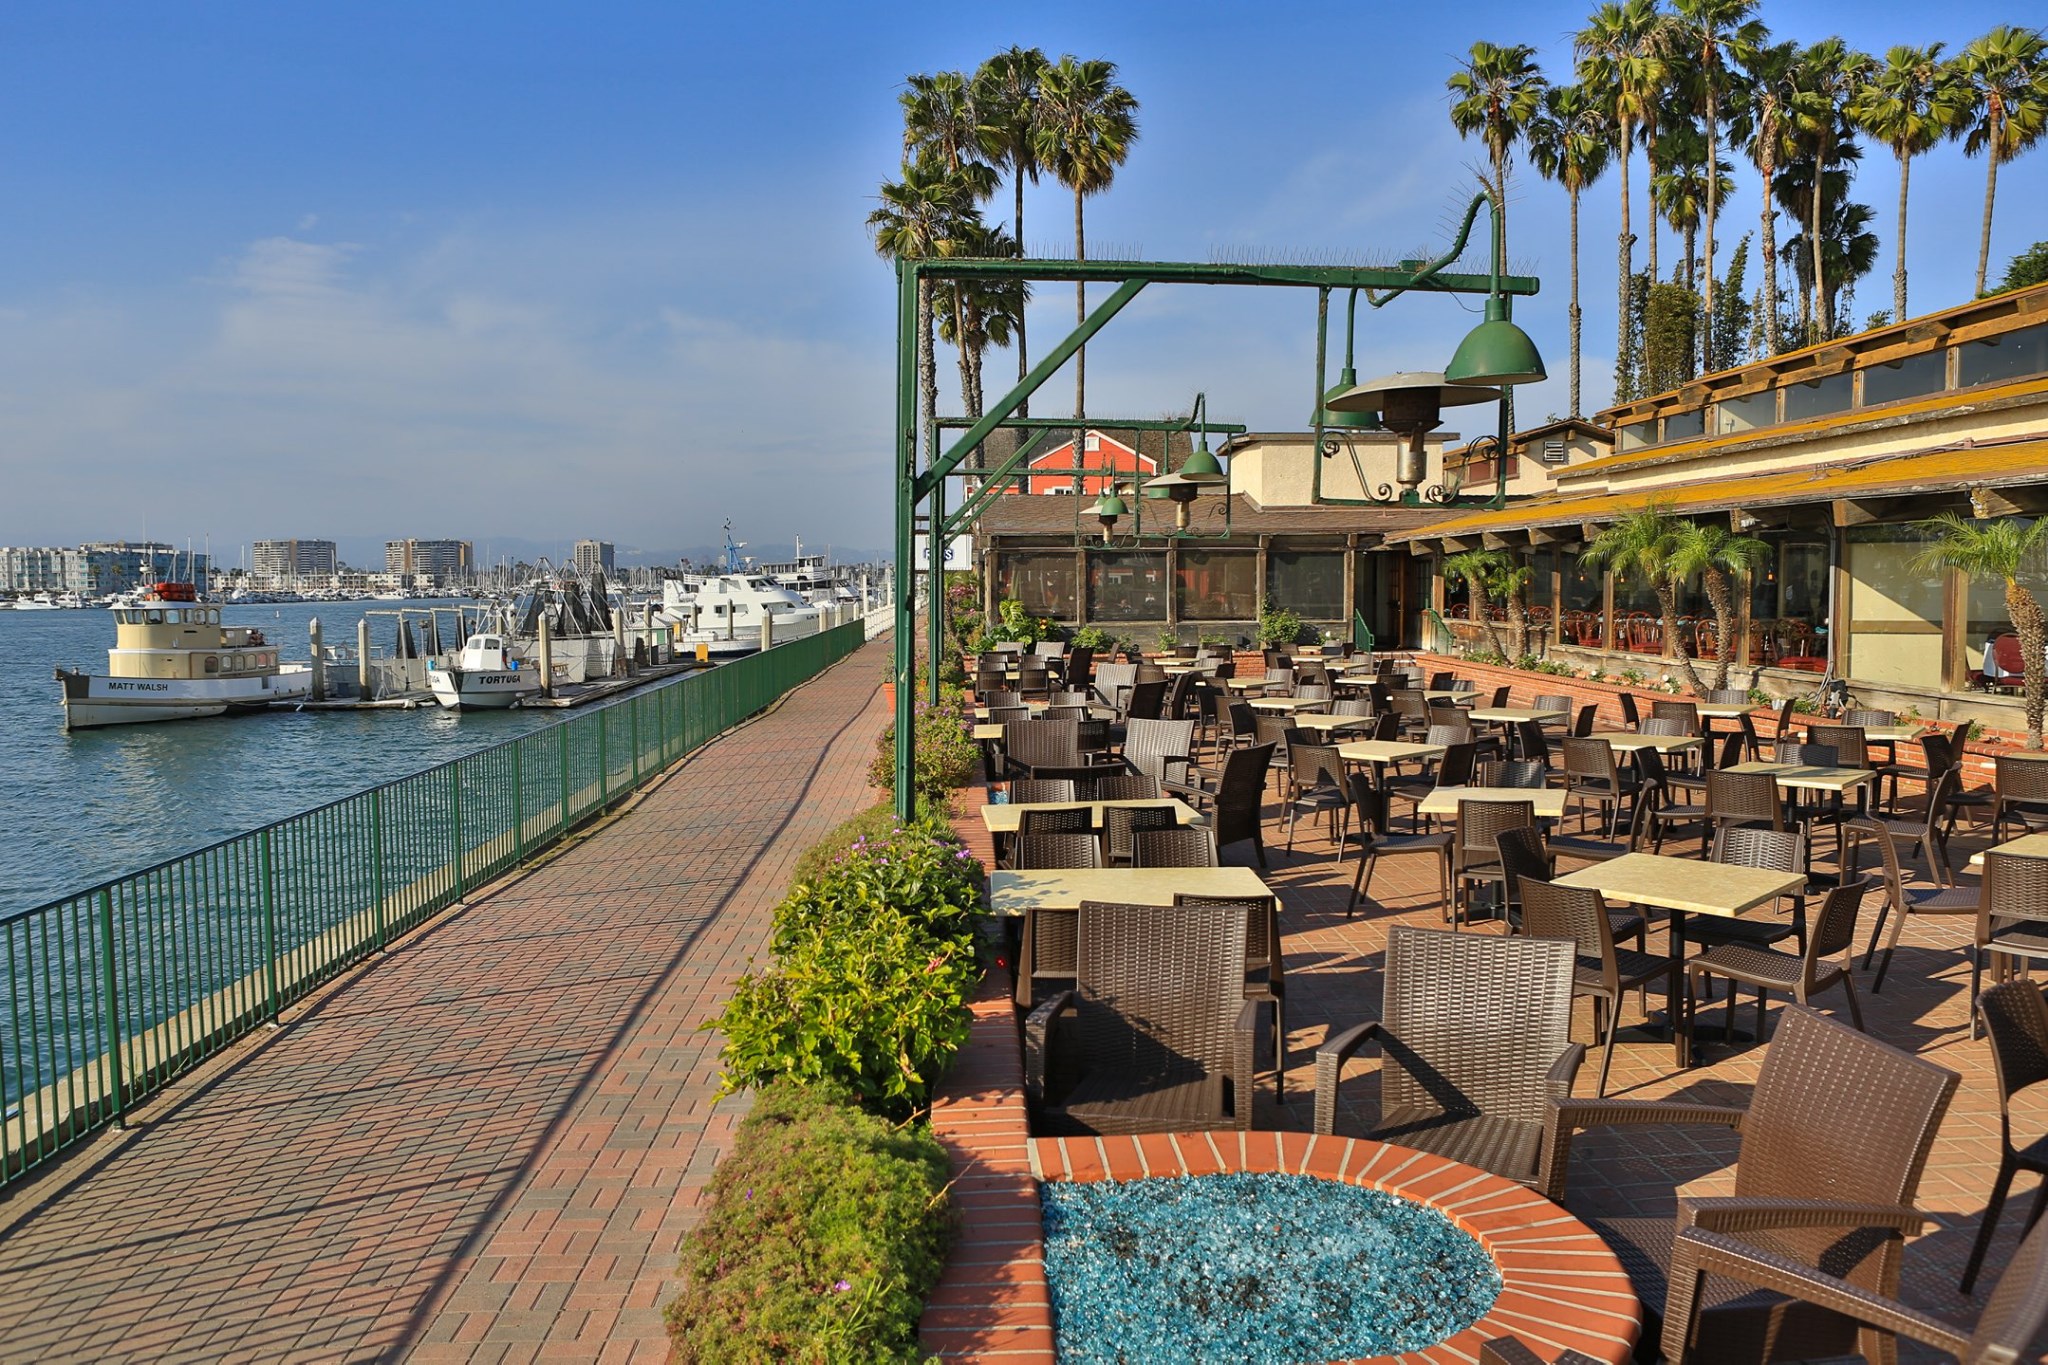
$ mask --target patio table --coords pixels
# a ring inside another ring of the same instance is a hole
[[[1111,868],[992,872],[989,877],[991,914],[1004,918],[1020,918],[1029,906],[1071,910],[1087,900],[1168,906],[1176,893],[1226,897],[1263,898],[1273,894],[1253,868],[1230,866],[1205,868]]]
[[[1377,724],[1376,717],[1364,716],[1309,714],[1295,713],[1292,717],[1293,724],[1299,728],[1320,731],[1327,737],[1331,732],[1358,729],[1370,729]]]
[[[1507,726],[1526,722],[1566,718],[1568,711],[1551,708],[1489,707],[1475,707],[1470,713],[1471,719]]]
[[[1736,719],[1752,711],[1753,707],[1747,703],[1729,703],[1699,702],[1695,704],[1697,714],[1703,719]]]
[[[2048,858],[2048,834],[2036,833],[2022,836],[1994,847],[1991,851],[2023,857]],[[1969,865],[1981,868],[1985,862],[1985,853],[1981,851],[1970,856]]]
[[[1596,862],[1554,879],[1556,885],[1597,890],[1606,900],[1664,909],[1671,914],[1666,936],[1673,961],[1682,961],[1685,946],[1684,917],[1689,913],[1733,918],[1785,895],[1801,893],[1805,886],[1805,875],[1724,864],[1706,864],[1694,859],[1633,851],[1608,861]],[[1666,1029],[1681,1016],[1676,975],[1667,987]],[[1721,1031],[1695,1026],[1692,1031],[1694,1042]]]
[[[1616,753],[1629,754],[1651,748],[1661,754],[1699,746],[1704,741],[1698,736],[1647,735],[1633,732],[1597,732],[1587,737],[1607,741]]]
[[[1730,771],[1741,773],[1770,773],[1782,789],[1841,795],[1874,780],[1876,775],[1873,769],[1826,767],[1757,761],[1736,764]],[[1838,851],[1842,840],[1841,818],[1839,810],[1834,818]],[[1806,833],[1808,857],[1811,863],[1811,828]]]
[[[1338,742],[1338,754],[1344,761],[1370,764],[1373,771],[1373,782],[1376,789],[1383,786],[1385,767],[1391,763],[1438,758],[1446,752],[1446,746],[1407,741],[1354,740]]]
[[[1262,710],[1289,714],[1326,706],[1328,701],[1321,699],[1310,699],[1290,697],[1271,698],[1259,697],[1249,701],[1249,706],[1256,710]]]
[[[1172,809],[1179,825],[1196,825],[1204,823],[1202,814],[1176,798],[1153,798],[1104,801],[1031,803],[1008,803],[984,805],[980,813],[986,829],[994,836],[1014,835],[1021,827],[1024,812],[1035,810],[1057,810],[1085,806],[1090,810],[1092,825],[1098,829],[1103,827],[1106,809],[1110,807]]]
[[[1240,692],[1251,692],[1262,691],[1267,687],[1274,684],[1263,678],[1233,678],[1225,680],[1228,690]]]
[[[1418,815],[1455,816],[1465,800],[1504,801],[1528,801],[1533,807],[1535,816],[1540,819],[1562,819],[1567,792],[1561,788],[1517,788],[1459,786],[1436,788],[1421,799],[1416,808]]]

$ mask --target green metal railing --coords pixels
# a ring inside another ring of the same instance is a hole
[[[857,619],[817,635],[641,690],[553,725],[0,920],[0,1188],[101,1127],[122,1120],[130,1107],[347,969],[600,812],[681,758],[859,648],[866,634]]]

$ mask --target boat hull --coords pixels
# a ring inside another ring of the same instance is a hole
[[[508,709],[538,695],[541,689],[537,675],[526,670],[480,672],[435,667],[428,674],[429,687],[438,703],[445,708],[459,710],[482,709]]]
[[[286,666],[275,674],[229,679],[186,680],[115,677],[60,671],[56,675],[62,686],[66,729],[72,730],[217,716],[234,712],[261,710],[275,703],[305,700],[311,693],[311,669],[305,666]]]

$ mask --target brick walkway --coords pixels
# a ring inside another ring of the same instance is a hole
[[[885,717],[876,690],[879,644],[869,646],[746,728],[700,752],[618,818],[523,877],[499,884],[289,1018],[286,1025],[143,1106],[137,1128],[94,1143],[0,1208],[0,1356],[9,1359],[289,1360],[661,1360],[667,1354],[659,1307],[673,1292],[677,1246],[742,1105],[714,1103],[717,1035],[699,1032],[759,946],[797,854],[874,798],[863,775]]]

